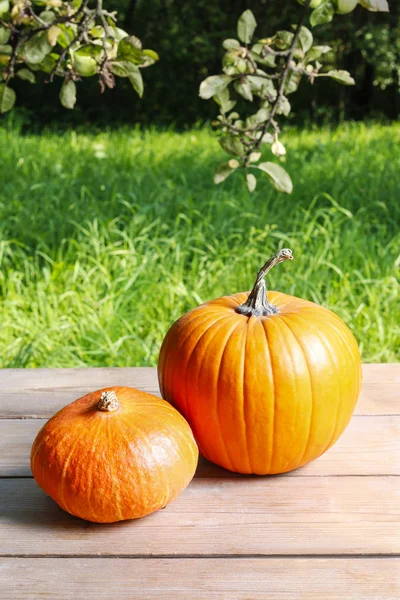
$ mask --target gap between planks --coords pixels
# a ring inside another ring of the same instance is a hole
[[[102,560],[125,559],[134,561],[146,559],[147,560],[202,560],[214,559],[223,560],[244,560],[248,559],[263,560],[285,559],[314,560],[338,560],[342,559],[366,560],[370,559],[383,560],[389,558],[396,559],[400,559],[400,553],[371,553],[349,554],[344,553],[340,554],[272,554],[268,555],[262,554],[198,554],[194,553],[190,554],[152,554],[148,555],[144,554],[94,554],[58,554],[44,553],[35,555],[27,554],[0,554],[0,559],[30,559],[34,560],[49,559],[69,560],[74,559],[86,559],[90,560],[97,559]]]

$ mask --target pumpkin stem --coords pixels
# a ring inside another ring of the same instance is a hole
[[[277,264],[286,260],[292,260],[293,258],[291,249],[285,248],[279,251],[267,261],[264,265],[258,272],[254,286],[247,299],[246,302],[236,308],[235,311],[240,314],[247,316],[264,316],[276,314],[278,313],[278,308],[268,302],[266,285],[264,279],[265,275]]]
[[[115,410],[119,407],[119,402],[117,397],[114,391],[106,391],[101,394],[101,396],[97,406],[98,409],[105,412],[111,412]]]

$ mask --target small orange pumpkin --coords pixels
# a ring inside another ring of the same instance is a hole
[[[193,478],[198,458],[198,450],[189,426],[182,416],[167,402],[150,394],[127,387],[113,387],[90,393],[63,408],[45,424],[36,437],[31,451],[31,467],[33,475],[40,487],[66,511],[89,521],[100,522],[111,522],[142,517],[164,507],[177,497]]]
[[[266,292],[264,277],[273,266],[292,257],[290,249],[282,249],[260,269],[252,291],[215,299],[190,311],[173,324],[164,340],[159,357],[158,374],[162,396],[185,416],[192,428],[202,454],[208,459],[230,470],[242,473],[265,474],[283,473],[298,468],[319,456],[335,443],[349,422],[359,395],[361,383],[361,364],[359,351],[355,338],[341,319],[332,312],[314,303],[278,292]]]

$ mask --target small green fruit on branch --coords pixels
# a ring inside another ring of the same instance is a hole
[[[336,0],[336,6],[335,6],[337,14],[348,14],[352,12],[356,7],[359,3],[358,0]]]
[[[320,6],[323,0],[311,0],[310,5],[309,3],[309,8],[313,9],[316,8]],[[304,6],[305,4],[305,0],[297,0],[300,5]]]
[[[279,191],[291,193],[293,187],[290,177],[283,167],[273,162],[260,162],[263,146],[268,146],[272,155],[283,161],[287,150],[280,140],[280,120],[290,114],[291,106],[288,96],[297,91],[301,79],[306,78],[311,85],[319,77],[328,77],[344,85],[354,85],[355,81],[347,71],[327,67],[332,64],[332,50],[329,46],[314,44],[313,34],[303,23],[309,14],[311,26],[331,21],[335,14],[347,14],[357,7],[358,0],[297,0],[303,7],[297,24],[292,31],[280,30],[268,38],[253,40],[257,24],[252,12],[248,9],[240,16],[237,26],[237,39],[229,38],[222,43],[225,51],[222,61],[222,73],[207,77],[200,85],[199,96],[205,100],[213,98],[219,107],[219,115],[213,123],[219,133],[219,143],[226,152],[234,157],[219,166],[214,177],[215,183],[220,184],[232,174],[241,169],[245,172],[247,189],[251,192],[255,190],[257,185],[256,173],[261,171],[267,175],[271,184]],[[370,10],[387,10],[387,0],[361,0],[361,5]],[[235,109],[238,97],[244,98],[251,108],[242,116]]]
[[[0,0],[0,113],[8,112],[14,105],[16,97],[9,84],[14,77],[35,83],[35,72],[44,72],[50,82],[57,76],[63,79],[60,94],[60,101],[66,108],[73,109],[76,102],[76,83],[83,77],[98,77],[101,91],[116,86],[116,77],[126,77],[140,97],[143,93],[143,82],[141,70],[158,60],[158,54],[152,50],[143,49],[141,41],[118,27],[116,13],[104,9],[102,0],[91,1],[87,0],[53,0],[46,2],[39,0]]]

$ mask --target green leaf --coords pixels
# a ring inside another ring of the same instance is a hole
[[[284,88],[284,92],[288,95],[296,91],[299,85],[301,77],[301,75],[292,71],[293,72],[290,72],[286,80]]]
[[[236,102],[230,100],[229,88],[225,88],[221,93],[214,96],[213,98],[217,104],[221,107],[221,112],[225,114],[226,113],[233,109],[236,103]]]
[[[127,78],[129,76],[127,70],[125,66],[125,61],[114,61],[110,64],[110,68],[113,74],[118,76],[119,77]]]
[[[109,27],[107,31],[112,32],[114,39],[118,42],[122,41],[121,40],[129,35],[128,33],[121,29],[113,26],[114,27]]]
[[[321,76],[327,76],[344,85],[355,85],[355,81],[351,75],[350,74],[350,73],[344,70],[332,70],[326,73],[318,75]]]
[[[247,174],[246,177],[246,183],[248,190],[250,193],[254,191],[256,189],[257,181],[256,177],[252,174]]]
[[[277,114],[282,114],[287,117],[290,112],[291,108],[290,102],[288,100],[285,96],[282,96],[279,101],[278,103],[277,110]]]
[[[240,43],[238,40],[229,38],[229,39],[224,40],[223,44],[221,45],[227,50],[235,50],[239,48],[240,48]]]
[[[142,64],[144,64],[147,66],[149,66],[153,64],[157,61],[159,60],[159,55],[154,51],[150,49],[146,49],[142,50]]]
[[[245,43],[250,43],[254,33],[257,23],[251,10],[247,10],[242,13],[238,21],[237,28],[238,37],[241,41]]]
[[[300,45],[305,54],[312,46],[313,42],[313,36],[311,32],[307,27],[303,26],[302,26],[300,30],[299,39]]]
[[[220,94],[229,84],[232,80],[231,76],[225,75],[216,75],[207,77],[200,85],[199,96],[204,99],[208,99],[215,95]]]
[[[238,161],[233,159],[225,163],[221,164],[217,169],[214,176],[214,184],[218,184],[222,182],[234,172],[240,165]]]
[[[269,115],[269,111],[265,108],[261,108],[254,114],[249,116],[246,120],[246,127],[250,128],[251,129],[255,128],[256,126],[264,122],[268,119]]]
[[[101,26],[97,25],[92,28],[90,34],[95,38],[100,39],[104,36],[105,32],[104,28]]]
[[[244,148],[242,144],[239,139],[239,138],[231,136],[225,136],[221,138],[220,137],[219,142],[222,148],[227,152],[234,155],[239,156],[243,156],[244,152]]]
[[[271,54],[267,54],[263,55],[264,48],[264,44],[260,43],[256,43],[252,48],[251,53],[253,60],[263,65],[273,68],[276,66],[276,57]]]
[[[66,24],[60,24],[59,27],[61,29],[61,33],[58,36],[57,41],[60,46],[64,49],[68,47],[73,41],[75,38],[75,32],[73,27],[65,25]]]
[[[31,70],[36,71],[42,71],[48,74],[52,72],[54,68],[59,57],[59,55],[55,53],[51,53],[45,57],[45,58],[41,63],[37,64],[32,64],[27,61],[26,64]]]
[[[0,0],[0,16],[1,16],[6,13],[9,12],[10,8],[10,4],[9,0]]]
[[[24,80],[29,82],[33,84],[36,80],[35,75],[30,70],[26,68],[22,68],[15,74],[22,80]]]
[[[52,51],[52,47],[47,37],[47,31],[43,31],[36,34],[22,46],[22,53],[25,60],[30,63],[34,64],[38,64],[42,62],[48,54]]]
[[[131,64],[128,70],[128,74],[129,80],[132,86],[137,93],[140,98],[143,96],[144,88],[143,78],[139,69],[137,66]]]
[[[330,52],[332,49],[330,46],[326,45],[319,45],[312,47],[307,54],[306,58],[308,62],[312,62],[319,59],[324,55]]]
[[[235,81],[234,83],[234,87],[235,91],[245,99],[251,101],[253,100],[253,97],[251,89],[250,84],[246,78],[242,81]]]
[[[111,68],[112,72],[118,76],[123,77],[128,77],[133,88],[138,93],[139,97],[143,97],[144,86],[142,76],[138,66],[134,64],[128,60],[123,60],[121,61],[113,61],[111,64]]]
[[[7,112],[12,109],[15,103],[16,97],[15,91],[8,87],[4,84],[0,84],[0,114],[3,114]]]
[[[246,77],[249,83],[250,83],[251,91],[255,93],[262,98],[267,98],[265,97],[277,95],[272,81],[272,80],[267,78],[256,75],[250,75]]]
[[[331,22],[334,16],[335,12],[335,6],[331,0],[324,0],[321,5],[313,10],[310,16],[310,22],[313,27],[318,25],[327,23]]]
[[[48,24],[49,23],[53,22],[56,17],[54,12],[50,10],[45,10],[40,13],[40,19],[46,23]]]
[[[126,36],[120,40],[118,46],[117,55],[118,59],[127,59],[133,61],[137,64],[141,64],[143,52],[141,43],[139,39],[135,36]]]
[[[289,48],[290,47],[293,40],[294,34],[291,32],[284,30],[280,30],[275,34],[274,38],[274,42],[276,46],[279,50],[285,50]]]
[[[12,54],[12,46],[10,45],[0,45],[0,54],[4,55],[9,56]]]
[[[74,52],[75,57],[76,56],[82,56],[89,57],[98,58],[102,55],[104,51],[102,46],[90,44],[86,44],[81,46]]]
[[[11,33],[11,31],[7,28],[0,26],[0,45],[7,44],[7,43],[9,40]]]
[[[293,185],[290,177],[284,168],[279,165],[275,163],[269,162],[265,162],[258,165],[254,166],[267,174],[272,184],[278,191],[290,194],[293,189]]]
[[[65,108],[69,109],[73,109],[75,105],[76,101],[76,87],[75,83],[71,80],[67,81],[65,80],[62,85],[59,97],[61,103]]]
[[[133,35],[130,35],[125,37],[120,41],[123,42],[122,47],[125,48],[130,47],[134,47],[138,49],[142,49],[142,44],[141,40],[137,37]]]

